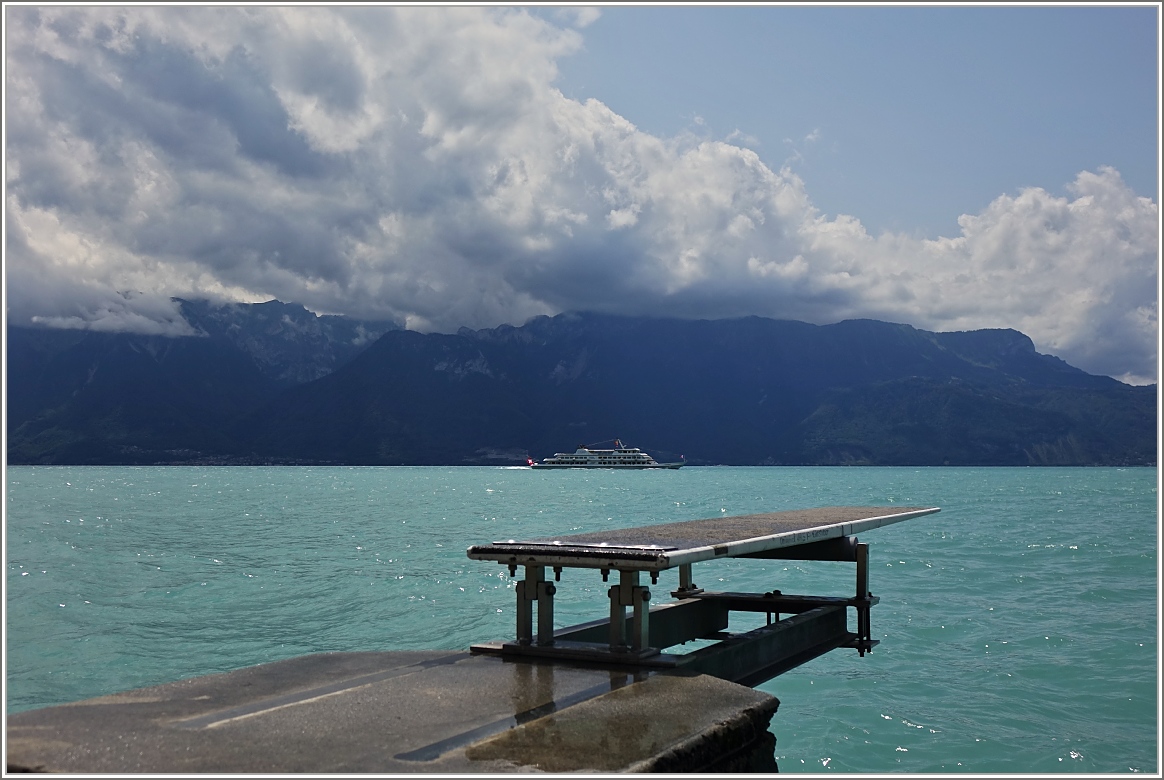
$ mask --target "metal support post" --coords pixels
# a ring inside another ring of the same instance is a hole
[[[689,562],[688,564],[680,564],[679,569],[679,589],[672,592],[672,596],[676,598],[684,598],[703,591],[692,582],[692,566]]]
[[[856,598],[859,602],[856,606],[858,643],[859,655],[863,657],[864,653],[871,648],[870,601],[870,595],[868,585],[868,544],[858,543],[856,547]]]
[[[538,620],[537,645],[545,646],[554,644],[554,622],[553,597],[556,592],[556,587],[553,582],[539,581],[537,585]]]
[[[857,544],[856,567],[856,594],[857,598],[865,599],[869,596],[868,583],[868,544],[862,543]]]
[[[609,644],[612,651],[623,648],[627,645],[625,633],[625,608],[620,599],[620,586],[614,584],[607,590],[610,601]]]
[[[533,606],[535,599],[540,601],[541,591],[541,585],[545,584],[544,577],[544,566],[526,566],[526,578],[517,583],[517,613],[516,617],[517,625],[517,644],[528,645],[533,642]],[[542,634],[541,620],[539,620],[539,642]],[[552,626],[549,634],[552,639]],[[551,608],[551,623],[552,621],[552,606]],[[541,614],[539,609],[539,619]]]
[[[649,645],[649,603],[651,595],[647,587],[634,586],[632,590],[632,602],[631,650],[636,652],[646,649]]]

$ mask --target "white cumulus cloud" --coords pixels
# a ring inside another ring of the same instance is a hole
[[[998,197],[980,214],[961,217],[961,235],[931,241],[890,232],[872,237],[854,217],[826,219],[812,204],[805,181],[786,168],[774,171],[747,147],[688,136],[661,138],[642,132],[598,100],[568,100],[554,86],[558,60],[578,51],[595,12],[577,8],[564,28],[518,10],[495,8],[202,8],[12,7],[8,14],[6,264],[8,313],[11,323],[181,332],[168,296],[295,300],[315,310],[396,319],[422,331],[482,327],[570,309],[712,318],[756,314],[822,323],[869,316],[937,330],[1011,326],[1029,334],[1039,347],[1087,370],[1137,381],[1155,381],[1158,294],[1158,206],[1135,193],[1109,168],[1081,172],[1063,197],[1035,188]]]

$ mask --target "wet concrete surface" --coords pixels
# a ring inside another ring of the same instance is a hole
[[[463,773],[775,770],[768,724],[779,703],[769,695],[707,675],[554,662],[516,661],[464,652],[426,651],[319,654],[8,716],[8,770],[93,773],[286,773],[290,772]]]

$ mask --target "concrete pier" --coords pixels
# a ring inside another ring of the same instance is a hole
[[[490,655],[432,651],[317,654],[14,715],[8,717],[7,768],[9,772],[120,773],[310,773],[711,772],[776,771],[769,722],[779,703],[774,697],[709,675],[530,660],[509,661]]]

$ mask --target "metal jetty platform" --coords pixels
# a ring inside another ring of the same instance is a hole
[[[868,588],[868,545],[860,543],[853,534],[937,512],[938,508],[904,507],[828,507],[708,519],[527,540],[511,539],[468,548],[468,557],[508,565],[512,577],[523,566],[525,578],[517,583],[515,639],[474,645],[472,651],[512,657],[536,657],[624,663],[631,661],[645,667],[684,668],[752,686],[841,645],[857,649],[862,656],[879,642],[871,637],[870,608],[879,601]],[[693,564],[724,558],[743,558],[848,561],[857,563],[853,597],[792,595],[776,589],[764,593],[710,592],[695,585]],[[600,569],[605,580],[616,571],[618,580],[608,591],[610,617],[562,629],[554,629],[555,583],[546,579],[549,568],[558,582],[565,568]],[[678,567],[679,587],[670,594],[677,600],[650,608],[651,592],[641,578],[647,574],[656,585],[660,571]],[[768,624],[745,634],[725,635],[731,611],[764,612]],[[663,652],[668,648],[701,639],[717,639],[719,644],[682,654]],[[856,612],[856,632],[848,631],[847,608]]]
[[[517,585],[515,638],[471,646],[470,650],[317,654],[8,716],[6,754],[8,770],[84,773],[305,772],[441,773],[682,771],[724,772],[776,770],[769,721],[779,705],[775,698],[750,687],[836,647],[855,647],[862,655],[875,645],[869,629],[868,549],[853,534],[939,511],[935,508],[836,507],[712,519],[529,540],[505,540],[468,548],[468,557],[524,570]],[[694,583],[693,565],[723,557],[847,561],[856,563],[855,591],[851,597],[705,591]],[[617,579],[608,591],[609,615],[590,623],[554,628],[555,579],[566,568],[596,569]],[[643,579],[677,567],[680,581],[671,602],[650,607],[651,594]],[[728,633],[728,614],[734,611],[767,613],[765,626],[738,634]],[[667,650],[697,638],[712,643],[684,654]],[[855,610],[857,631],[848,631],[847,609]]]

